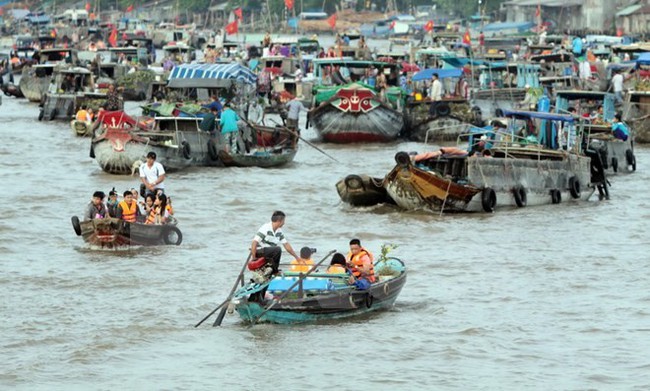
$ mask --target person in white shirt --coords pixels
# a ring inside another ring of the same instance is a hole
[[[437,114],[436,110],[438,105],[442,98],[442,85],[439,79],[439,75],[434,72],[431,87],[429,95],[431,100],[431,104],[429,112],[431,116],[436,116]]]
[[[164,182],[166,174],[164,168],[160,163],[156,162],[156,153],[152,151],[147,154],[147,161],[140,166],[139,171],[140,178],[146,189],[146,194],[156,194],[160,191],[164,192],[165,187]]]
[[[276,211],[272,214],[271,221],[261,226],[256,233],[252,241],[251,248],[251,259],[255,259],[258,257],[264,257],[270,268],[264,271],[265,276],[269,276],[277,273],[280,262],[281,252],[280,243],[284,247],[287,252],[292,255],[295,259],[299,258],[287,240],[281,229],[285,222],[286,215],[281,211]]]
[[[585,89],[587,88],[587,83],[591,78],[592,77],[591,66],[589,62],[585,60],[579,64],[579,75],[582,88]]]
[[[613,77],[611,83],[612,81],[612,85],[615,96],[616,102],[616,104],[622,104],[623,102],[622,94],[623,92],[623,86],[624,78],[622,74],[623,73],[617,72]]]

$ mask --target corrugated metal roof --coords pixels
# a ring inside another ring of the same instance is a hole
[[[637,5],[632,5],[627,7],[616,13],[616,17],[628,16],[643,7],[643,5],[641,4],[635,4]]]

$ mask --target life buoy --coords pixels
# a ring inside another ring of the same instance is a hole
[[[569,189],[571,196],[575,199],[580,198],[581,193],[580,192],[580,184],[579,179],[575,176],[574,176],[569,179]]]
[[[176,226],[172,225],[167,225],[163,227],[162,238],[165,244],[170,245],[181,245],[183,237],[181,232]]]
[[[489,213],[494,212],[496,206],[497,200],[495,191],[489,187],[485,187],[482,191],[481,195],[481,199],[482,207],[484,211]]]
[[[372,306],[374,302],[374,297],[368,292],[365,297],[365,304],[368,309],[370,309]]]
[[[557,204],[561,203],[561,193],[559,189],[552,189],[550,192],[552,203],[553,204]]]
[[[632,170],[635,171],[636,171],[636,159],[634,154],[631,149],[627,149],[625,153],[626,155],[626,161],[628,166],[632,166]]]
[[[439,103],[437,107],[436,108],[436,114],[441,117],[446,116],[448,116],[451,112],[450,106],[446,103]]]
[[[520,185],[515,187],[512,190],[515,202],[518,207],[522,207],[526,206],[527,202],[527,196],[525,188]]]
[[[216,143],[214,139],[210,139],[207,145],[208,149],[208,153],[211,159],[215,161],[219,159],[218,155],[218,151]]]
[[[71,219],[72,225],[75,232],[77,236],[81,236],[82,231],[81,230],[79,218],[77,216],[73,216]]]
[[[407,167],[410,163],[410,157],[407,152],[400,151],[402,152],[398,152],[395,156],[395,160],[397,164],[403,167]]]
[[[357,189],[361,189],[365,192],[365,186],[363,182],[363,180],[360,176],[352,174],[347,176],[344,181],[347,188],[355,190]]]
[[[182,154],[185,159],[191,159],[191,149],[190,144],[186,141],[182,141],[181,146],[181,150]]]
[[[618,172],[618,159],[615,157],[613,157],[611,161],[611,165],[612,169],[614,172]]]

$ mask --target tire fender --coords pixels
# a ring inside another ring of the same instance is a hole
[[[572,176],[569,180],[569,190],[572,197],[572,198],[576,199],[580,198],[581,193],[580,192],[580,184],[579,180],[576,176]]]
[[[525,207],[527,203],[527,196],[525,188],[521,185],[514,187],[512,190],[515,202],[518,207]]]
[[[172,225],[167,225],[163,228],[162,237],[165,244],[170,245],[181,245],[183,237],[181,232],[176,226]],[[176,240],[173,239],[172,234],[176,235]]]
[[[630,166],[632,166],[632,170],[635,171],[636,171],[636,159],[634,154],[632,150],[631,149],[627,149],[625,153],[627,165]]]
[[[74,216],[71,218],[71,222],[74,230],[77,236],[81,236],[82,230],[81,232],[80,222],[79,218],[76,216]]]
[[[190,144],[186,141],[182,141],[181,146],[181,150],[182,154],[185,159],[191,159],[191,149]]]
[[[552,204],[557,204],[561,203],[561,193],[559,189],[552,189],[550,192]]]
[[[348,175],[344,180],[345,185],[347,188],[354,189],[361,189],[365,192],[365,186],[361,177],[357,175],[351,174],[353,175]]]
[[[365,297],[365,306],[369,309],[371,308],[374,302],[374,297],[368,292]]]
[[[398,152],[395,156],[395,159],[396,163],[402,167],[406,167],[411,164],[410,163],[410,157],[407,152],[400,151],[402,152]]]
[[[482,207],[484,211],[490,213],[494,212],[497,203],[497,199],[495,191],[489,187],[485,187],[482,191],[481,195],[481,199]]]

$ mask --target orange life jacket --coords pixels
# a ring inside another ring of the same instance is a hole
[[[373,254],[363,248],[355,256],[350,252],[348,255],[349,263],[351,267],[352,274],[356,279],[362,276],[361,270],[364,266],[364,262],[362,260],[363,256],[367,255],[369,259],[369,272],[367,276],[364,276],[372,283],[376,282],[375,281],[374,267],[373,263],[374,259]]]
[[[291,265],[290,270],[293,272],[307,273],[312,267],[314,262],[310,259],[306,259],[299,258],[301,259],[293,260],[291,261]]]
[[[136,222],[137,211],[138,209],[137,202],[133,201],[130,206],[125,202],[127,201],[122,200],[118,205],[122,210],[122,219],[126,221],[134,223],[135,222]]]
[[[156,221],[157,211],[159,207],[154,207],[156,206],[152,207],[150,211],[146,221],[145,224],[156,224]]]
[[[346,274],[346,270],[343,266],[336,264],[338,265],[330,265],[327,270],[327,273],[330,274]]]

